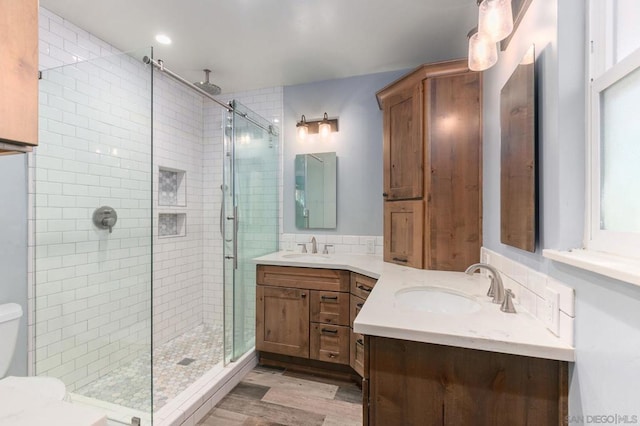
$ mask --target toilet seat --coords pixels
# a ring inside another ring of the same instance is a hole
[[[66,388],[64,383],[60,379],[49,377],[20,377],[10,376],[0,380],[0,394],[7,392],[14,392],[23,393],[42,398],[60,401],[64,400],[66,395]]]

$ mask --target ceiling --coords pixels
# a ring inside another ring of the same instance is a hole
[[[268,87],[297,84],[415,67],[423,63],[463,57],[467,54],[466,33],[476,24],[477,16],[476,0],[169,0],[40,0],[40,5],[125,52],[153,45],[155,59],[163,59],[166,67],[191,81],[204,80],[203,68],[212,69],[211,81],[221,87],[224,93]],[[161,45],[154,40],[157,33],[167,34],[174,42],[168,46]]]

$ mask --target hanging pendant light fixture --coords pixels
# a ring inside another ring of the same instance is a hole
[[[478,0],[479,8],[478,33],[487,37],[494,42],[500,41],[507,37],[513,30],[513,20],[511,0]]]
[[[468,66],[471,71],[483,71],[491,67],[497,62],[498,56],[496,43],[478,31],[478,28],[473,28],[468,34],[467,36],[469,40],[468,59]]]

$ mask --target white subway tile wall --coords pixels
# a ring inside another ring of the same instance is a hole
[[[92,381],[150,349],[151,305],[151,77],[149,68],[133,55],[118,55],[116,50],[46,10],[40,9],[40,55],[42,68],[67,64],[73,65],[44,72],[40,85],[40,145],[30,157],[31,192],[30,246],[34,256],[30,272],[30,282],[38,285],[31,294],[30,306],[36,313],[30,317],[30,356],[36,367],[30,372],[62,378],[71,391]],[[112,231],[97,229],[92,222],[93,210],[106,204],[116,209],[119,219]]]
[[[520,263],[486,248],[482,246],[481,253],[481,261],[494,266],[500,271],[503,281],[504,287],[512,289],[515,296],[516,309],[523,308],[544,323],[542,308],[545,302],[545,289],[548,288],[560,294],[559,315],[559,329],[557,334],[563,342],[573,346],[574,342],[573,324],[575,316],[575,293],[574,289],[546,275],[527,267]]]

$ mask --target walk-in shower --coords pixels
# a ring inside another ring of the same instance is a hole
[[[75,402],[95,405],[107,411],[112,421],[128,424],[136,417],[148,424],[168,424],[183,416],[187,402],[205,399],[212,380],[253,349],[255,330],[255,268],[250,259],[278,249],[278,131],[271,123],[234,100],[224,103],[153,61],[149,50],[115,55],[45,70],[40,81],[40,144],[30,159],[31,178],[34,316],[32,323],[34,374],[62,378]]]

